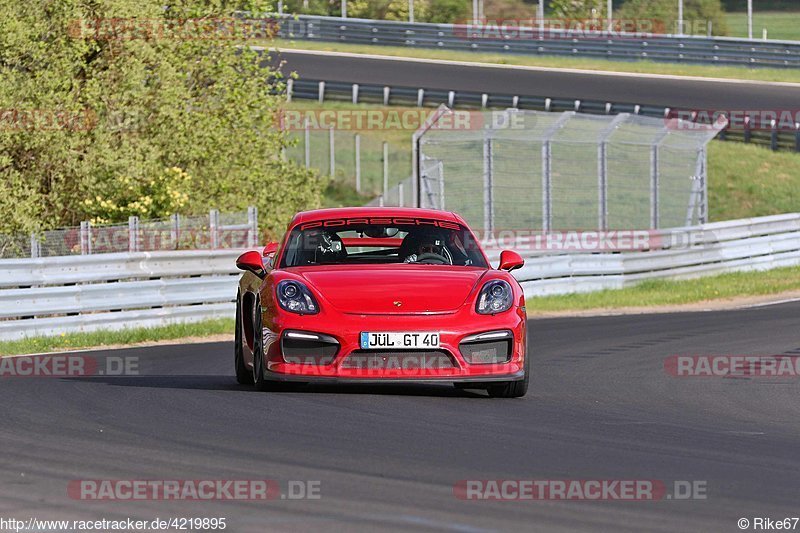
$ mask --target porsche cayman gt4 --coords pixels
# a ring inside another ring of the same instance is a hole
[[[417,208],[331,208],[300,213],[293,218],[281,243],[271,243],[262,251],[249,251],[238,257],[237,266],[244,272],[240,279],[236,310],[235,368],[237,380],[267,391],[280,382],[390,383],[450,382],[461,388],[483,388],[493,397],[520,397],[526,394],[531,369],[526,352],[526,315],[523,289],[509,272],[522,266],[523,259],[513,251],[502,251],[499,268],[492,268],[477,239],[460,215]]]

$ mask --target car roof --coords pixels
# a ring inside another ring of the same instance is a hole
[[[344,208],[330,208],[301,212],[295,215],[289,226],[292,227],[296,224],[338,218],[369,217],[422,217],[436,220],[466,224],[461,217],[454,213],[445,211],[429,209],[394,207],[346,207]]]

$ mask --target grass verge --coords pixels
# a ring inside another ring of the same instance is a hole
[[[599,291],[587,293],[528,298],[526,305],[531,316],[539,313],[565,311],[608,310],[627,308],[646,308],[707,302],[738,297],[774,295],[793,290],[800,290],[800,267],[788,267],[759,272],[736,272],[689,280],[650,280],[625,289]]]
[[[759,40],[762,36],[762,31],[766,29],[768,38],[778,40],[800,40],[800,25],[798,21],[800,17],[800,12],[782,11],[756,11],[753,16],[753,36]],[[731,36],[740,37],[747,37],[747,12],[733,12],[726,14],[726,20]]]
[[[331,51],[446,60],[557,68],[565,68],[632,73],[655,74],[763,81],[800,83],[800,70],[794,69],[753,68],[730,66],[696,65],[647,61],[617,61],[597,59],[548,56],[533,56],[414,48],[303,41],[275,40],[272,46],[277,48]]]
[[[158,341],[232,333],[234,329],[234,319],[215,319],[195,323],[177,324],[151,328],[134,328],[115,331],[103,331],[84,333],[73,333],[50,337],[32,337],[21,340],[0,342],[0,356],[61,351],[74,349],[120,345],[130,345],[145,342]]]

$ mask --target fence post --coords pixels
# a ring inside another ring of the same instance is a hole
[[[256,247],[258,244],[258,216],[257,207],[253,206],[249,206],[247,210],[248,222],[247,247]]]
[[[324,103],[325,87],[325,83],[324,81],[320,81],[318,87],[318,101],[320,104]]]
[[[607,152],[605,139],[598,144],[598,229],[603,230],[607,229]]]
[[[489,235],[493,231],[494,219],[493,190],[493,141],[488,132],[483,140],[483,188],[484,218],[484,229]]]
[[[551,142],[548,138],[542,145],[541,151],[542,163],[542,228],[544,232],[549,232],[551,228],[552,215],[551,206]]]
[[[170,235],[173,245],[173,249],[179,249],[180,227],[180,217],[177,213],[170,216],[171,222],[171,235]]]
[[[355,154],[355,185],[357,193],[361,193],[361,139],[360,134],[356,133],[354,136]]]
[[[82,221],[80,224],[80,235],[81,255],[89,255],[92,253],[91,236],[91,223],[88,221]]]
[[[650,161],[650,228],[653,229],[658,229],[659,219],[659,148],[658,144],[654,144],[651,148]]]
[[[383,141],[383,194],[384,200],[388,192],[389,182],[389,163],[388,159],[389,155],[389,147],[388,142]]]
[[[211,249],[217,249],[219,242],[218,234],[219,220],[219,211],[215,209],[211,209],[209,213],[209,225],[211,244]]]
[[[310,168],[310,128],[308,119],[306,118],[304,122],[304,136],[305,168]]]
[[[401,181],[398,185],[398,206],[400,207],[404,207],[404,185]]]
[[[139,220],[137,216],[129,216],[128,224],[129,240],[129,252],[139,252]]]
[[[335,163],[335,131],[333,125],[329,129],[329,150],[330,176],[335,177],[336,164]]]
[[[31,232],[30,237],[30,257],[33,259],[41,257],[40,243],[37,235],[35,232]]]

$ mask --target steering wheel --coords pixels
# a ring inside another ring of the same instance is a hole
[[[424,253],[418,256],[415,263],[434,264],[453,264],[447,258],[442,255],[434,253]]]

